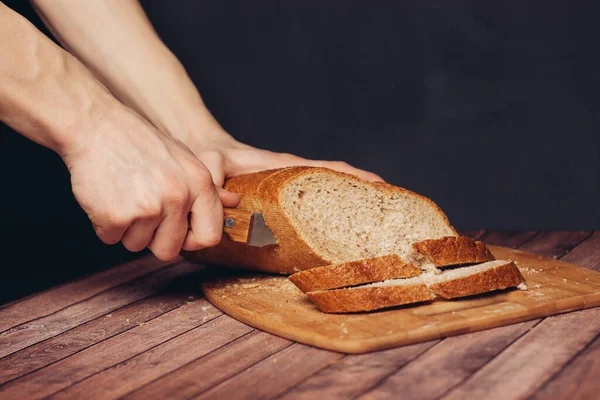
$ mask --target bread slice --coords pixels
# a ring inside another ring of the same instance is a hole
[[[342,313],[370,311],[395,306],[433,300],[434,296],[422,279],[418,277],[395,280],[393,285],[386,285],[374,284],[355,287],[351,288],[312,292],[306,293],[309,297],[318,307],[322,311],[328,313]]]
[[[473,295],[520,285],[525,281],[515,264],[510,261],[498,260],[477,265],[448,270],[436,275],[429,273],[407,279],[397,279],[349,288],[312,292],[306,293],[309,297],[318,307],[321,311],[331,313],[361,312],[431,300],[438,297],[448,299]]]
[[[405,262],[398,256],[395,254],[355,261],[334,265],[315,268],[299,272],[290,276],[290,281],[295,284],[298,288],[304,292],[318,291],[358,285],[366,283],[381,281],[400,278],[408,278],[420,275],[422,273],[421,269],[409,262]]]
[[[430,290],[440,297],[446,299],[450,299],[484,293],[496,290],[500,290],[519,285],[525,282],[525,281],[518,268],[512,261],[498,260],[475,265],[445,271],[438,275],[431,276],[427,281]]]
[[[441,267],[461,264],[480,263],[496,260],[484,243],[465,237],[449,236],[436,239],[430,239],[413,243],[412,246],[416,253],[415,258],[419,259],[424,258],[427,262],[432,264],[436,267]]]
[[[457,235],[444,214],[431,200],[405,189],[383,183],[370,183],[353,176],[323,168],[291,167],[235,177],[227,180],[224,188],[242,196],[238,208],[262,213],[266,223],[276,236],[278,245],[257,248],[232,242],[225,238],[217,247],[184,253],[185,257],[194,261],[280,273],[292,273],[311,268],[392,254],[396,254],[405,260],[411,261],[412,242]]]

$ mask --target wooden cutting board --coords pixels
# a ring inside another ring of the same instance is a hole
[[[225,275],[203,283],[203,289],[206,296],[213,305],[232,317],[258,329],[295,341],[325,349],[347,353],[362,353],[446,337],[524,321],[560,313],[594,307],[600,305],[600,273],[571,264],[507,248],[488,246],[497,259],[510,259],[516,262],[526,280],[528,291],[513,289],[449,301],[436,301],[424,304],[399,307],[378,312],[347,314],[328,314],[320,312],[309,299],[283,276],[274,276],[255,273],[223,272]]]

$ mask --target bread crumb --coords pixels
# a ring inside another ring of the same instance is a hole
[[[344,328],[342,330],[344,334],[348,334],[348,331],[346,327],[342,327]]]
[[[239,296],[243,293],[240,292],[238,292],[237,295]]]
[[[293,271],[296,272],[301,272],[301,270],[299,268],[295,267],[293,267]]]
[[[194,298],[194,296],[188,296],[189,301],[190,300],[193,300]]]
[[[565,279],[564,277],[563,280],[566,284],[567,280],[566,277]]]
[[[206,311],[210,309],[212,307],[210,306],[204,306],[200,309],[203,311]]]
[[[110,318],[112,317],[112,314],[109,314],[105,315],[105,317]]]
[[[390,330],[389,329],[388,334],[392,334],[393,332],[394,331]]]
[[[535,287],[537,289],[541,288],[541,285],[540,284],[536,284]]]
[[[526,282],[523,282],[516,286],[520,290],[526,290],[528,289],[526,284],[524,283]]]
[[[241,287],[247,289],[258,287],[260,285],[257,283],[244,283],[246,284],[242,284]]]

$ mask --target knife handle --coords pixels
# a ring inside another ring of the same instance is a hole
[[[250,235],[250,229],[252,225],[253,212],[249,211],[232,208],[224,208],[224,225],[223,232],[229,239],[235,242],[248,243]]]

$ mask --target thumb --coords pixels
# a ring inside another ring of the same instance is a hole
[[[223,206],[229,208],[236,208],[240,201],[240,196],[232,192],[226,190],[220,187],[215,185],[218,195],[221,201]]]

